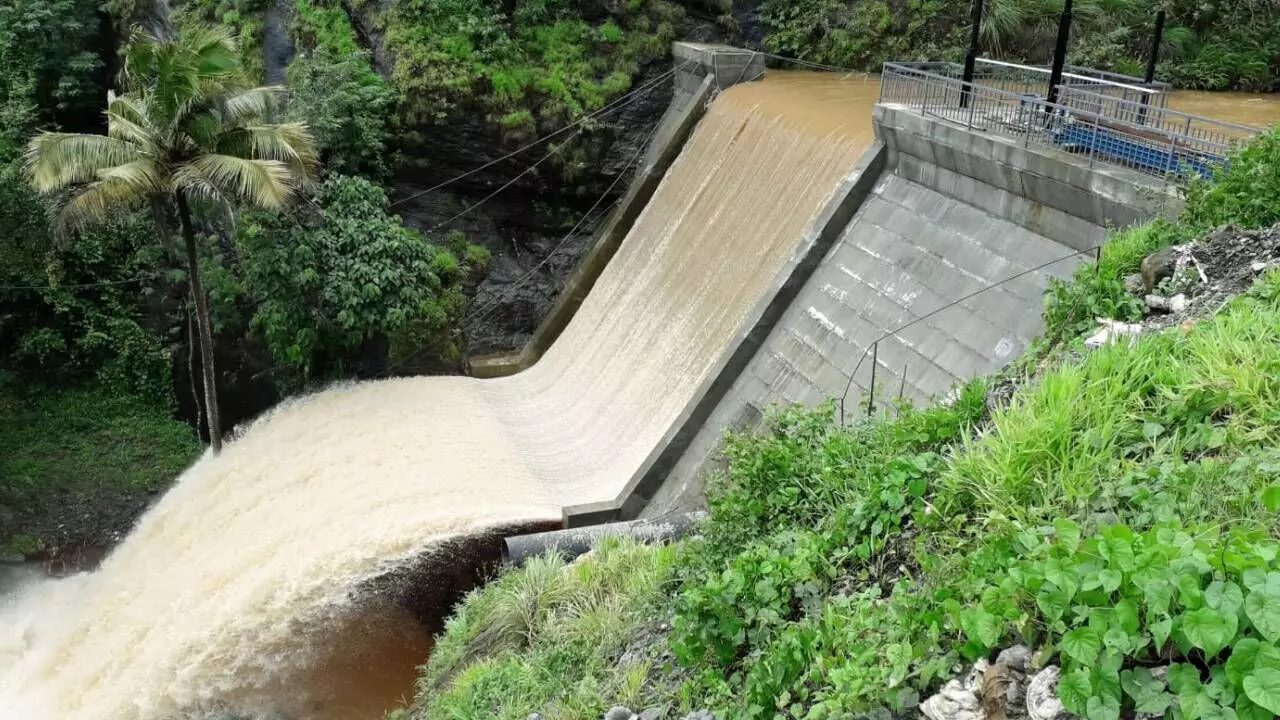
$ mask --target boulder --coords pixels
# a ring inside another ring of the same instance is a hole
[[[1026,707],[1027,713],[1031,720],[1069,720],[1071,716],[1057,696],[1056,691],[1060,677],[1060,671],[1057,666],[1051,665],[1046,667],[1033,677],[1028,685],[1026,697]]]

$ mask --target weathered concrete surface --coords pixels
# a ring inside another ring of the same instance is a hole
[[[994,371],[1019,355],[1041,330],[1042,294],[1050,277],[1066,277],[1106,237],[1109,227],[1131,224],[1176,209],[1176,200],[1141,175],[1089,166],[1064,153],[1041,152],[882,105],[876,107],[876,132],[888,150],[887,169],[834,246],[693,438],[689,439],[641,516],[654,516],[701,506],[703,474],[719,468],[723,432],[756,426],[770,405],[797,403],[810,406],[848,393],[844,406],[849,421],[865,414],[869,402],[882,407],[900,394],[920,403],[947,392],[961,381]],[[873,363],[869,348],[877,342],[874,401],[871,397]]]
[[[676,43],[673,49],[676,67],[674,96],[657,127],[627,192],[612,213],[591,247],[566,282],[563,290],[526,345],[518,352],[479,356],[468,360],[468,373],[474,377],[489,378],[509,375],[530,368],[563,331],[653,195],[664,174],[678,155],[715,93],[738,82],[757,80],[763,76],[763,57],[728,46]]]

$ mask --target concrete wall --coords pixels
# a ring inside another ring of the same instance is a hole
[[[673,49],[675,67],[673,99],[658,124],[628,189],[597,236],[596,240],[565,283],[560,295],[525,347],[518,352],[481,356],[469,359],[468,368],[472,376],[484,378],[510,375],[530,367],[556,339],[567,325],[620,245],[655,191],[666,171],[677,156],[717,91],[740,82],[757,80],[764,75],[763,56],[727,46],[675,42]]]
[[[884,105],[876,107],[876,131],[886,149],[887,167],[818,266],[691,439],[687,439],[641,516],[656,516],[702,505],[702,476],[721,467],[720,449],[724,432],[758,425],[770,405],[796,403],[812,405],[848,394],[844,407],[849,422],[866,415],[868,403],[882,407],[900,394],[920,403],[945,393],[961,381],[996,370],[1019,355],[1041,330],[1042,293],[1050,277],[1065,277],[1105,239],[1109,227],[1128,225],[1177,208],[1175,198],[1142,176],[1108,168],[1091,168],[1065,153],[1041,151]],[[876,343],[875,363],[868,350]]]

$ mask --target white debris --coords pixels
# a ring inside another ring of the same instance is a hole
[[[1127,336],[1131,347],[1142,330],[1141,324],[1130,324],[1106,318],[1096,318],[1100,326],[1094,334],[1084,341],[1087,348],[1098,348],[1116,341]]]

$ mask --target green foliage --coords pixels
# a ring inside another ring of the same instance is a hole
[[[1266,227],[1280,220],[1280,127],[1276,127],[1254,139],[1248,144],[1230,156],[1229,164],[1216,171],[1212,180],[1196,182],[1190,186],[1183,218],[1197,228],[1206,229],[1225,223],[1231,223],[1248,228]]]
[[[749,717],[768,717],[791,702],[815,703],[832,712],[862,705],[904,679],[906,668],[933,646],[891,618],[907,608],[883,602],[875,588],[844,598],[832,598],[837,587],[860,587],[884,577],[895,560],[901,560],[914,534],[931,523],[925,495],[941,464],[939,451],[968,433],[985,411],[983,384],[972,383],[953,407],[917,411],[906,407],[894,421],[859,425],[845,431],[831,426],[831,406],[815,413],[785,411],[773,418],[768,437],[731,437],[726,450],[731,470],[708,489],[712,516],[701,541],[687,554],[684,588],[678,598],[673,649],[685,664],[705,663],[732,673],[728,693],[742,692]],[[886,645],[898,645],[890,665],[867,667],[865,654],[848,645],[850,637],[881,637]],[[932,678],[944,665],[935,663],[927,669],[917,668],[917,677]],[[829,683],[833,692],[814,695],[811,688]],[[895,597],[907,603],[912,594],[904,587]],[[706,681],[713,687],[722,681],[713,676]]]
[[[387,342],[393,366],[424,347],[446,360],[455,358],[461,348],[453,326],[466,302],[463,286],[488,258],[460,237],[452,238],[449,249],[435,245],[388,213],[385,192],[365,179],[333,175],[317,188],[312,212],[251,216],[243,222],[238,235],[240,286],[220,288],[224,295],[240,295],[254,307],[250,327],[263,338],[277,364],[292,374],[285,386],[349,376],[370,343]]]
[[[286,115],[289,120],[306,123],[312,132],[326,168],[331,173],[366,176],[377,179],[389,177],[394,167],[394,161],[389,157],[396,100],[395,91],[371,69],[368,53],[359,51],[338,55],[321,45],[313,54],[297,58],[289,67],[290,98]]]
[[[921,60],[958,59],[956,48],[962,40],[959,25],[969,14],[964,6],[939,0],[910,0],[901,9],[884,0],[850,3],[833,0],[765,0],[761,6],[761,19],[770,30],[765,41],[769,50],[793,57],[858,69],[877,70],[885,60]]]
[[[265,12],[271,3],[267,0],[194,0],[182,5],[175,13],[180,30],[185,32],[201,26],[220,26],[237,38],[239,64],[250,82],[259,83],[265,80],[264,52]],[[116,2],[136,2],[136,0],[110,0]]]
[[[1106,525],[1082,541],[1079,527],[1069,521],[1059,521],[1070,532],[1031,537],[1005,577],[998,580],[984,596],[983,610],[993,616],[1017,618],[1008,627],[1009,634],[1058,646],[1063,675],[1059,693],[1068,711],[1091,720],[1116,720],[1122,711],[1163,715],[1169,709],[1178,717],[1191,719],[1246,714],[1256,706],[1271,710],[1280,698],[1276,693],[1280,670],[1280,652],[1273,643],[1280,638],[1280,576],[1276,563],[1279,547],[1265,530],[1164,522],[1138,533],[1124,524]],[[1166,678],[1157,677],[1147,668],[1171,663]]]
[[[591,556],[569,566],[554,556],[532,559],[524,568],[512,571],[465,599],[433,651],[419,684],[422,717],[523,720],[534,712],[553,718],[600,718],[611,705],[651,707],[675,702],[672,696],[642,687],[642,680],[657,667],[664,643],[660,632],[651,637],[653,618],[662,614],[672,569],[672,548],[656,549],[611,540],[596,549]]]
[[[94,51],[99,39],[97,4],[88,0],[9,0],[0,6],[0,119],[7,121],[0,129],[0,162],[7,162],[35,126],[58,122],[83,126],[95,115],[100,102],[102,63]]]
[[[163,333],[169,325],[162,318],[156,328],[148,314],[156,308],[158,283],[150,274],[160,256],[148,221],[127,215],[82,235],[75,243],[56,243],[49,229],[47,204],[28,187],[15,168],[0,173],[0,288],[0,368],[20,373],[30,381],[69,386],[96,379],[102,385],[144,397],[165,408],[171,403],[170,358]]]
[[[889,60],[960,60],[968,44],[969,5],[928,0],[845,2],[834,0],[765,0],[759,14],[767,29],[765,45],[773,51],[808,60],[873,71]],[[1159,74],[1181,86],[1209,89],[1276,89],[1280,54],[1280,17],[1268,0],[1174,0],[1165,4],[1169,15]],[[1081,0],[1074,5],[1074,22],[1069,53],[1072,63],[1139,76],[1144,66],[1154,12],[1150,4],[1136,0]],[[1040,63],[1047,63],[1054,44],[1061,5],[1060,0],[987,0],[981,31],[984,56]]]
[[[603,21],[587,21],[575,7],[562,0],[518,0],[509,5],[509,16],[498,4],[480,0],[413,1],[397,4],[380,19],[389,49],[396,59],[391,79],[401,94],[407,125],[447,122],[463,107],[477,107],[495,120],[515,112],[530,111],[539,129],[558,127],[600,107],[630,89],[630,79],[643,64],[666,55],[683,9],[664,0],[642,0],[610,6]]]
[[[79,539],[100,542],[105,532],[126,530],[133,520],[129,511],[119,518],[120,506],[145,504],[149,493],[162,488],[198,455],[199,444],[191,428],[170,418],[168,408],[98,386],[75,390],[59,390],[33,385],[20,389],[0,377],[0,550],[31,553],[46,549],[66,536],[83,535]]]
[[[1165,334],[1145,339],[1132,349],[1122,344],[1096,349],[1082,364],[1066,366],[1041,378],[1034,388],[992,416],[992,429],[967,447],[942,477],[959,506],[974,507],[987,516],[1035,520],[1059,512],[1144,512],[1196,521],[1248,511],[1228,504],[1243,494],[1253,499],[1260,490],[1254,469],[1233,466],[1239,453],[1259,443],[1273,441],[1280,433],[1280,378],[1272,370],[1280,361],[1280,310],[1268,303],[1246,299],[1208,325],[1198,326],[1185,335]]]

